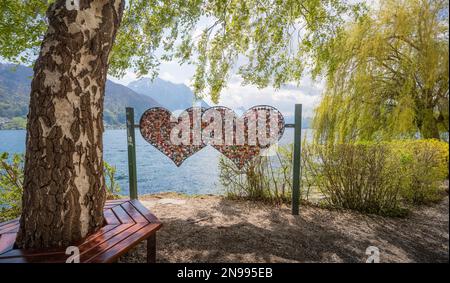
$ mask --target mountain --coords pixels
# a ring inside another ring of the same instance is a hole
[[[28,111],[29,96],[30,90],[30,84],[33,73],[32,69],[21,66],[17,66],[6,64],[0,64],[0,117],[9,118],[26,116]]]
[[[135,114],[135,123],[138,123],[141,115],[149,108],[154,107],[163,106],[150,97],[137,93],[125,86],[113,82],[109,80],[107,80],[105,91],[104,112],[104,121],[106,125],[125,125],[126,119],[125,107],[133,107]]]
[[[172,111],[176,110],[185,109],[193,106],[199,104],[204,107],[209,108],[209,105],[205,101],[201,100],[196,100],[194,95],[190,88],[183,84],[176,84],[157,78],[153,81],[149,78],[142,78],[138,80],[130,83],[127,86],[131,89],[140,94],[148,96],[159,102],[161,104],[166,108]]]
[[[22,128],[24,119],[28,112],[29,97],[31,81],[33,73],[32,69],[21,65],[0,64],[0,128]],[[161,106],[157,101],[148,96],[137,93],[127,87],[108,80],[106,84],[104,106],[104,121],[106,127],[121,127],[125,125],[125,107],[135,107],[135,120],[136,122],[145,110],[152,107]]]

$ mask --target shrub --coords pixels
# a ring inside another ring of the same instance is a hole
[[[361,144],[339,144],[332,146],[304,145],[304,154],[305,162],[308,166],[308,174],[312,179],[312,185],[317,187],[320,192],[325,196],[324,201],[327,206],[356,210],[361,212],[385,215],[397,215],[402,212],[400,200],[400,190],[406,181],[404,173],[399,161],[390,156],[389,147],[385,144],[359,143]]]
[[[422,204],[441,199],[443,191],[440,186],[447,176],[448,160],[448,144],[435,140],[407,140],[403,141],[384,142],[378,143],[370,142],[350,144],[339,144],[331,146],[305,144],[303,147],[304,173],[310,177],[310,186],[315,186],[325,196],[324,201],[330,206],[357,210],[362,212],[386,215],[396,215],[405,213],[405,205],[412,204]]]
[[[293,144],[278,147],[271,148],[270,156],[257,156],[246,164],[242,169],[238,169],[235,164],[225,157],[221,157],[219,163],[220,180],[225,189],[225,194],[228,198],[235,199],[244,199],[260,201],[277,204],[286,203],[290,203],[292,199],[292,174]],[[313,179],[310,173],[312,170],[305,170],[306,165],[304,157],[302,160],[302,176],[300,196],[302,201],[309,202],[317,195]]]
[[[18,154],[14,154],[11,159],[8,153],[5,152],[0,155],[0,222],[19,217],[21,213],[21,208],[23,189],[23,155]],[[107,195],[107,199],[115,199],[120,198],[119,191],[120,193],[120,187],[115,181],[116,167],[104,162],[105,182],[106,191]]]
[[[115,179],[116,167],[111,165],[106,162],[104,162],[104,173],[105,179],[106,195],[107,199],[116,199],[120,198],[120,186],[117,184]]]
[[[448,166],[449,150],[448,143],[435,140],[411,140],[409,141],[395,141],[390,143],[393,152],[393,156],[400,159],[403,167],[406,172],[408,180],[401,192],[403,199],[413,204],[424,204],[436,201],[442,199],[442,180],[448,177]]]
[[[9,159],[9,155],[7,152],[0,154],[0,221],[3,221],[15,218],[19,216],[21,212],[21,205],[23,189],[23,156],[18,154],[14,154],[10,162]]]
[[[280,204],[291,200],[291,188],[292,168],[291,164],[292,156],[292,151],[288,148],[283,148],[279,147],[275,152],[273,156],[258,156],[251,160],[241,170],[231,161],[225,157],[221,157],[219,161],[219,175],[220,181],[225,188],[225,193],[227,197],[234,199],[248,199]]]
[[[308,201],[318,191],[322,196],[321,201],[323,205],[330,207],[350,209],[362,212],[384,215],[400,216],[407,212],[407,207],[411,204],[418,205],[441,199],[443,191],[441,185],[448,176],[448,162],[449,156],[448,143],[435,140],[404,140],[388,142],[363,142],[348,144],[339,144],[331,146],[320,145],[303,142],[302,151],[302,175],[301,198]],[[219,164],[220,179],[225,188],[226,195],[231,198],[241,198],[276,203],[287,202],[291,201],[292,179],[292,145],[277,148],[276,155],[269,157],[263,156],[254,158],[241,171],[227,158],[222,157]]]

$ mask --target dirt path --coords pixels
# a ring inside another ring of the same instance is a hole
[[[158,235],[158,252],[157,257],[159,262],[364,262],[366,258],[365,251],[368,246],[375,246],[380,250],[380,262],[449,262],[449,202],[448,197],[440,203],[431,207],[420,208],[404,219],[369,216],[351,212],[333,211],[311,207],[301,207],[301,215],[296,217],[291,215],[288,207],[276,208],[251,202],[227,200],[217,196],[210,196],[189,198],[171,194],[163,194],[142,197],[143,203],[155,213],[164,224]],[[120,262],[145,262],[145,246],[141,245],[122,258]]]

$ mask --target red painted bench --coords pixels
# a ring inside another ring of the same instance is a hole
[[[81,243],[74,245],[78,247],[80,254],[80,263],[101,263],[116,262],[118,258],[134,247],[143,240],[147,240],[147,262],[155,262],[156,258],[156,233],[162,226],[158,219],[137,200],[117,200],[107,201],[104,208],[105,224],[100,230],[89,236]],[[54,249],[34,250],[30,249],[24,250],[15,248],[14,244],[19,227],[19,220],[15,219],[7,222],[0,223],[0,263],[19,263],[42,262],[65,263],[70,256],[66,254],[66,249]]]

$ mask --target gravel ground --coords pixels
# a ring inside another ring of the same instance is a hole
[[[364,262],[368,256],[364,253],[369,245],[379,248],[381,262],[449,262],[449,200],[447,195],[441,203],[431,206],[418,208],[405,218],[388,218],[345,211],[333,211],[307,206],[300,207],[300,216],[292,216],[288,206],[276,207],[245,201],[231,201],[218,196],[187,197],[174,194],[161,194],[141,197],[141,201],[164,223],[157,237],[157,262]],[[132,251],[121,258],[120,262],[145,262],[145,245],[141,244]]]

